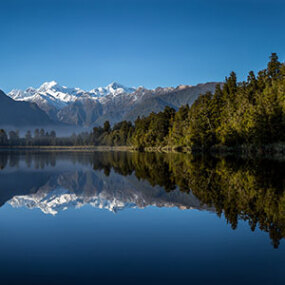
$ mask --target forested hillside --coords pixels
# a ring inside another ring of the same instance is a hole
[[[251,70],[246,81],[238,82],[234,71],[227,77],[223,86],[217,85],[214,94],[208,92],[197,99],[192,106],[183,106],[176,112],[172,107],[166,107],[163,112],[153,113],[146,117],[137,117],[134,126],[130,123],[125,121],[117,124],[111,129],[109,123],[105,122],[104,127],[94,128],[93,137],[95,145],[131,145],[139,148],[161,146],[171,146],[207,149],[216,145],[232,146],[246,144],[267,144],[285,141],[285,65],[280,63],[276,54],[272,53],[266,69],[260,71],[257,76]]]

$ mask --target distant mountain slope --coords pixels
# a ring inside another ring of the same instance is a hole
[[[133,121],[139,116],[146,116],[152,112],[158,112],[163,110],[167,106],[177,109],[181,106],[187,104],[191,105],[196,100],[199,95],[209,91],[213,92],[217,83],[213,82],[203,84],[199,84],[195,86],[181,85],[175,88],[171,87],[151,89],[142,88],[144,87],[134,88],[126,87],[118,83],[114,82],[106,86],[93,89],[89,91],[85,91],[79,88],[70,88],[61,86],[54,81],[43,83],[38,89],[30,87],[24,91],[14,89],[8,95],[15,100],[21,101],[34,102],[48,115],[50,119],[67,124],[79,126],[87,126],[102,125],[107,119],[113,124],[122,120],[129,120]]]
[[[178,86],[177,88],[169,89],[158,88],[153,91],[149,93],[145,93],[143,98],[135,104],[135,105],[130,111],[125,114],[124,119],[133,121],[139,116],[146,116],[153,112],[158,112],[163,110],[167,106],[177,109],[183,105],[192,105],[199,95],[205,93],[209,91],[214,92],[217,82],[210,82],[210,83],[200,84],[193,86]]]
[[[2,91],[0,89],[0,126],[28,126],[32,125],[37,126],[51,125],[55,123],[48,117],[46,113],[41,110],[36,104],[28,102],[19,102],[15,101],[9,97]]]

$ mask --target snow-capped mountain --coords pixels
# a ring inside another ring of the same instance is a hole
[[[124,120],[129,120],[133,121],[139,116],[146,116],[152,112],[158,112],[163,110],[167,105],[176,109],[185,104],[191,105],[196,100],[199,95],[209,91],[213,92],[217,83],[213,82],[193,86],[187,85],[180,85],[176,87],[160,87],[153,89],[147,89],[143,87],[135,88],[124,86],[116,82],[114,82],[104,87],[95,88],[88,91],[78,88],[71,88],[59,85],[56,81],[44,82],[38,89],[30,87],[25,90],[20,90],[14,89],[8,95],[13,99],[17,101],[26,101],[35,103],[48,115],[50,119],[56,122],[72,125],[87,126],[102,125],[104,121],[109,120],[111,124]]]
[[[112,83],[108,85],[105,87],[101,87],[90,90],[88,93],[92,95],[93,98],[106,96],[108,95],[112,95],[114,96],[125,93],[128,94],[132,93],[137,89],[135,88],[126,87],[116,82],[112,82]]]
[[[63,86],[59,85],[55,80],[50,82],[45,82],[37,89],[30,87],[23,91],[23,90],[14,89],[7,94],[13,99],[19,101],[28,101],[36,103],[43,108],[44,105],[49,105],[59,110],[81,98],[88,99],[92,99],[96,101],[101,101],[100,98],[110,95],[115,96],[119,95],[123,93],[129,94],[135,91],[137,89],[133,88],[126,87],[118,83],[114,82],[110,84],[105,87],[101,87],[86,91],[79,88],[70,88]]]

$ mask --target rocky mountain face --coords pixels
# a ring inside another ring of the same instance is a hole
[[[31,87],[25,90],[13,90],[8,94],[13,100],[20,101],[33,102],[48,115],[51,120],[71,125],[82,126],[87,126],[102,125],[107,119],[113,124],[122,120],[128,120],[133,121],[139,116],[146,116],[152,112],[158,112],[163,110],[165,106],[170,106],[177,109],[182,105],[188,104],[191,105],[199,95],[209,91],[213,92],[217,83],[213,82],[203,84],[199,84],[195,86],[182,85],[175,88],[171,87],[164,88],[148,89],[142,87],[136,88],[126,87],[118,83],[114,82],[105,87],[96,88],[89,91],[85,91],[79,88],[69,88],[64,86],[60,86],[57,82],[53,81],[44,83],[37,89]]]
[[[14,100],[7,96],[4,92],[0,90],[0,122],[1,126],[17,126],[15,127],[24,126],[31,126],[29,125],[39,126],[54,125],[55,123],[45,112],[38,107],[38,105],[28,101],[26,102],[19,102]]]

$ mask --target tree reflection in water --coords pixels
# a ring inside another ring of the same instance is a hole
[[[171,154],[128,152],[95,152],[91,153],[79,152],[60,153],[56,152],[17,152],[1,152],[0,157],[0,170],[10,167],[11,168],[18,167],[21,160],[25,161],[26,168],[43,169],[47,167],[55,167],[58,160],[66,160],[73,163],[80,163],[96,170],[102,170],[107,178],[112,171],[122,176],[135,175],[138,180],[148,181],[151,186],[162,186],[168,193],[178,188],[183,192],[195,195],[201,203],[214,208],[218,216],[224,215],[227,221],[233,229],[237,229],[239,220],[247,221],[252,231],[258,227],[263,231],[268,232],[274,247],[277,248],[281,239],[285,237],[285,182],[284,178],[285,166],[284,162],[268,160],[245,160],[238,158],[195,157],[187,154]]]

